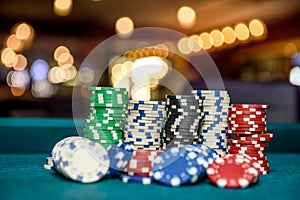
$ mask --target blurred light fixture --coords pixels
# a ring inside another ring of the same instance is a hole
[[[201,45],[202,47],[202,41],[198,35],[193,35],[189,37],[191,38],[190,39],[194,42],[194,45],[193,52],[198,52],[202,49]],[[201,44],[200,46],[199,40],[201,40]]]
[[[45,60],[41,59],[36,59],[32,64],[30,70],[31,77],[33,81],[42,81],[47,79],[49,70],[49,66],[47,62]]]
[[[20,54],[19,54],[15,56],[15,61],[14,59],[13,66],[14,70],[22,70],[26,68],[27,64],[27,59],[24,55]]]
[[[179,51],[183,54],[190,54],[194,49],[194,44],[193,40],[192,40],[188,37],[184,37],[180,39],[178,43],[178,47]]]
[[[213,43],[212,43],[214,47],[219,47],[223,45],[224,41],[224,36],[222,32],[216,29],[212,31],[211,30],[210,34],[213,40]]]
[[[115,25],[115,29],[117,33],[118,33],[121,38],[128,38],[130,37],[132,33],[134,28],[134,24],[132,20],[128,17],[121,17],[123,18],[119,18],[116,22]]]
[[[20,23],[22,24],[17,25],[15,32],[17,38],[21,40],[29,40],[33,35],[33,29],[29,24],[25,23]]]
[[[70,54],[70,53],[69,49],[65,46],[61,45],[62,46],[59,46],[55,49],[54,54],[54,59],[57,61],[59,61],[59,56],[60,58],[61,54],[65,53]]]
[[[250,21],[249,26],[249,30],[252,36],[257,37],[262,37],[265,33],[265,26],[263,22],[263,21],[256,19],[254,19]]]
[[[236,36],[238,40],[242,41],[246,41],[250,36],[249,30],[247,26],[245,24],[241,23],[240,23],[236,25],[234,31],[235,29]]]
[[[187,6],[183,6],[178,10],[177,15],[177,19],[181,27],[187,29],[191,28],[195,25],[196,21],[196,13],[193,8]]]
[[[211,48],[213,44],[214,40],[213,42],[213,39],[209,33],[205,32],[203,33],[201,33],[199,37],[201,38],[202,42],[202,48],[205,50],[207,50]]]
[[[286,57],[291,58],[295,58],[296,56],[297,50],[298,52],[297,46],[293,43],[289,42],[291,43],[286,44],[283,49],[283,52]]]
[[[292,68],[290,72],[289,79],[290,83],[293,85],[300,86],[300,67],[298,66],[296,66]]]
[[[10,48],[15,51],[20,51],[22,47],[22,43],[20,39],[18,38],[17,38],[16,34],[11,34],[8,38],[6,42],[6,46],[9,48]]]
[[[73,2],[72,0],[54,0],[53,5],[54,13],[59,16],[63,16],[61,17],[67,16],[72,12]]]
[[[13,63],[15,59],[16,55],[16,54],[12,49],[8,48],[4,48],[1,53],[1,62],[7,67],[13,67]]]
[[[227,44],[231,44],[235,42],[236,40],[236,36],[235,32],[232,28],[228,26],[229,27],[225,27],[222,29],[222,33],[224,37],[224,42]]]
[[[21,96],[25,93],[26,89],[24,88],[14,87],[10,87],[10,90],[13,96],[17,97]]]

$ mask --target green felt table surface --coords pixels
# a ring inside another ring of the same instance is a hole
[[[25,199],[110,199],[124,199],[128,200],[161,199],[228,199],[252,199],[273,199],[271,200],[282,199],[286,200],[293,199],[300,199],[300,124],[267,123],[268,131],[274,133],[275,137],[270,143],[268,150],[268,157],[271,168],[270,174],[261,176],[258,184],[252,186],[246,189],[220,189],[211,184],[208,179],[198,184],[192,186],[173,188],[156,184],[149,185],[129,184],[123,183],[117,179],[110,179],[90,184],[80,184],[67,180],[56,174],[44,169],[45,158],[50,155],[51,150],[56,142],[65,137],[73,135],[78,135],[78,131],[84,126],[84,120],[77,118],[75,124],[73,119],[28,118],[0,118],[0,200],[13,199],[11,200]]]
[[[196,185],[175,188],[164,186],[157,184],[147,185],[143,185],[132,183],[123,183],[118,179],[109,179],[90,184],[83,184],[72,182],[61,177],[56,174],[44,169],[45,157],[50,154],[0,154],[0,199],[10,199],[14,200],[19,199],[88,199],[124,199],[128,200],[161,199],[208,199],[239,199],[237,200],[246,199],[273,199],[271,200],[282,199],[286,200],[293,199],[300,199],[300,153],[270,153],[268,156],[271,168],[270,174],[261,176],[257,184],[245,189],[221,189],[211,185],[208,179]]]

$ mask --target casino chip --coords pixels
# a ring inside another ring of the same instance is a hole
[[[202,120],[202,108],[200,99],[198,97],[191,95],[166,95],[166,116],[167,116],[163,132],[164,145],[166,148],[177,147],[185,145],[193,144],[197,144],[199,139],[198,129],[200,124]]]
[[[200,180],[204,178],[206,174],[205,166],[208,166],[208,161],[202,156],[206,154],[198,149],[194,146],[190,145],[184,145],[186,146],[174,147],[170,148],[165,151],[155,158],[153,165],[153,178],[158,182],[165,185],[172,186],[177,186],[191,184],[195,183]]]
[[[204,144],[218,151],[222,156],[226,154],[227,142],[226,131],[228,127],[228,122],[227,118],[230,101],[230,97],[227,91],[213,90],[192,90],[192,94],[200,98],[202,102],[203,108],[204,117],[202,121],[201,126],[199,130],[200,134],[199,139],[200,144]]]
[[[267,109],[271,106],[264,104],[233,104],[229,109],[229,113],[228,117],[229,123],[229,128],[227,131],[228,135],[231,139],[228,140],[228,144],[229,146],[227,150],[228,154],[236,154],[247,155],[251,157],[255,160],[261,165],[260,170],[260,174],[265,174],[269,173],[269,164],[267,159],[266,152],[268,146],[267,142],[271,141],[274,135],[271,133],[265,133],[267,127],[266,126],[267,122],[266,117]]]
[[[134,150],[131,159],[130,159],[125,171],[126,171],[127,175],[131,176],[135,176],[135,177],[139,176],[148,177],[152,177],[152,166],[155,159],[158,156],[164,151],[160,150],[156,150],[136,149],[138,150]]]
[[[107,148],[108,156],[110,160],[110,165],[108,173],[109,176],[113,176],[120,172],[124,172],[133,154],[133,150],[134,150],[132,142],[119,142],[117,143],[112,145]]]
[[[102,178],[107,174],[109,168],[110,162],[107,151],[98,143],[96,143],[86,138],[77,136],[72,136],[64,139],[60,141],[56,144],[52,150],[52,157],[56,170],[65,177],[78,182],[85,183],[89,183],[98,181]]]
[[[128,94],[125,88],[99,87],[90,87],[90,112],[86,120],[84,130],[84,136],[89,139],[93,141],[97,142],[101,144],[106,148],[115,143],[123,141],[123,132],[124,120],[126,112],[126,108],[128,101]]]
[[[248,157],[236,154],[231,155],[227,155],[221,158],[217,158],[212,164],[210,164],[206,171],[209,179],[220,188],[244,188],[248,187],[252,183],[257,181],[260,174],[258,170],[260,167],[258,163],[254,161],[250,157],[250,160]]]
[[[134,149],[138,149],[157,150],[161,149],[161,132],[165,116],[165,102],[159,101],[142,101],[130,100],[128,106],[127,114],[126,114],[124,126],[124,142],[132,142]]]

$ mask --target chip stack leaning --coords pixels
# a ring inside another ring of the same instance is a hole
[[[165,102],[159,101],[146,101],[130,100],[128,105],[126,117],[124,125],[124,142],[133,142],[134,149],[161,150],[161,137],[162,125],[164,121],[165,117]]]
[[[201,99],[203,108],[204,117],[202,121],[201,128],[199,129],[200,135],[199,140],[200,144],[204,144],[216,150],[222,156],[226,154],[227,143],[226,132],[228,125],[228,119],[227,119],[229,104],[230,106],[230,97],[227,91],[213,90],[193,90],[192,93],[193,94]]]
[[[123,125],[125,117],[128,100],[128,94],[125,88],[99,87],[90,87],[90,101],[91,99],[90,107],[90,111],[89,115],[86,120],[86,123],[84,129],[84,136],[89,139],[93,141],[97,142],[101,144],[106,148],[113,144],[117,142],[122,141],[123,137]]]
[[[153,180],[152,173],[153,175],[152,166],[155,159],[155,158],[163,152],[162,150],[143,150],[139,149],[133,151],[133,154],[126,168],[126,171],[127,175],[121,175],[120,178],[122,182],[136,182],[144,184],[148,184],[152,183],[154,179]]]
[[[166,114],[167,116],[163,131],[164,143],[167,148],[183,146],[184,145],[197,144],[199,139],[198,130],[200,124],[202,119],[202,112],[201,101],[198,96],[190,95],[166,95]]]
[[[266,129],[266,125],[267,109],[271,106],[263,104],[233,104],[229,110],[228,120],[229,126],[228,132],[230,139],[228,139],[228,153],[233,154],[240,154],[244,155],[246,154],[255,159],[260,165],[260,173],[265,174],[269,173],[269,165],[266,154],[266,150],[268,146],[268,142],[273,138],[273,133],[265,133]]]

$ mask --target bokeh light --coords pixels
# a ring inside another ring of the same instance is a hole
[[[16,54],[12,49],[8,48],[4,48],[1,53],[1,62],[7,67],[12,67],[13,65],[14,59],[15,61]]]
[[[210,32],[210,34],[213,40],[213,46],[215,47],[219,47],[223,45],[224,41],[224,36],[221,31],[217,30],[214,30]]]
[[[205,50],[207,50],[211,48],[213,44],[214,40],[213,42],[213,39],[209,33],[205,32],[204,32],[202,33],[201,33],[199,37],[201,38],[202,44],[202,48]]]
[[[185,28],[186,29],[192,28],[195,25],[196,21],[196,13],[193,8],[186,6],[184,6],[180,8],[177,13],[177,19],[181,27]]]
[[[54,13],[59,16],[63,16],[61,17],[67,16],[72,12],[73,2],[72,0],[54,0],[53,5]]]
[[[49,70],[49,66],[47,62],[45,60],[41,59],[36,59],[32,64],[30,70],[31,77],[33,81],[42,81],[47,79]]]
[[[194,42],[194,45],[193,52],[199,52],[202,48],[201,49],[202,43],[202,41],[198,35],[193,35],[189,37],[191,38],[190,39]],[[200,47],[199,40],[201,40],[201,45]]]
[[[238,40],[242,41],[246,41],[250,36],[249,30],[247,26],[245,24],[241,23],[240,23],[236,25],[234,31],[235,29],[236,36]]]
[[[291,58],[295,58],[296,54],[298,50],[296,45],[294,43],[290,42],[291,43],[286,44],[283,49],[283,52],[285,56]]]
[[[236,36],[235,32],[232,28],[228,26],[229,27],[225,27],[222,29],[222,33],[224,37],[224,42],[227,44],[231,44],[235,42],[236,40]]]
[[[188,37],[184,37],[180,39],[178,43],[178,50],[183,54],[190,54],[194,49],[195,43]]]
[[[120,18],[116,21],[115,25],[115,29],[118,34],[119,32],[119,36],[123,38],[127,38],[131,36],[132,32],[133,32],[134,26],[133,20],[128,17],[124,17]]]
[[[16,34],[11,34],[8,38],[6,42],[6,46],[11,49],[15,51],[20,51],[22,48],[22,41],[18,38],[17,38]]]
[[[252,36],[256,37],[260,37],[264,35],[265,31],[265,26],[263,22],[263,21],[256,19],[254,19],[250,21],[249,26],[249,30]]]
[[[33,29],[29,24],[25,23],[20,23],[22,24],[17,25],[15,32],[17,38],[21,40],[28,40],[32,38],[33,34]]]
[[[11,94],[16,97],[22,96],[25,92],[27,90],[25,88],[11,87],[10,88]]]
[[[85,86],[88,86],[92,84],[94,80],[95,76],[94,70],[88,67],[82,67],[78,72],[77,77],[78,75],[79,84],[81,84]]]
[[[48,80],[44,80],[42,81],[36,81],[32,83],[31,92],[34,97],[39,98],[48,98],[55,94],[56,93],[56,89],[54,85],[52,85]]]
[[[290,72],[289,79],[290,83],[293,85],[300,86],[300,67],[298,66],[296,66],[292,68]]]
[[[27,59],[24,55],[20,54],[19,54],[15,56],[15,61],[14,59],[13,66],[14,70],[22,70],[26,68],[27,64]]]
[[[70,53],[69,49],[65,46],[61,45],[62,46],[59,46],[55,49],[54,54],[53,56],[56,61],[59,61],[59,56],[60,58],[61,54],[68,53],[66,54],[70,54]]]
[[[12,87],[21,88],[27,88],[30,82],[30,78],[29,74],[27,70],[22,70],[18,71],[13,71],[10,77],[11,80],[10,81]]]

